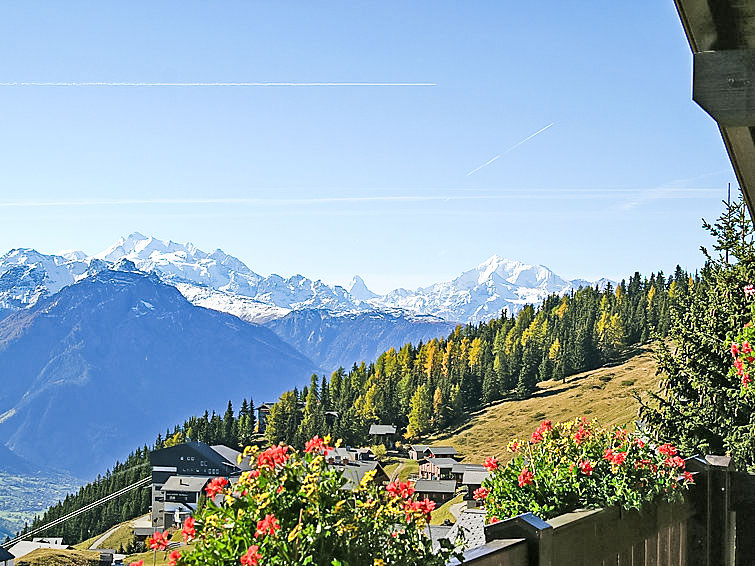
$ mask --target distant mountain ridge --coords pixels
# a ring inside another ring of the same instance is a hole
[[[173,287],[163,283],[157,275],[125,270],[128,265],[123,261],[120,271],[104,270],[0,320],[0,366],[3,372],[3,387],[0,391],[0,442],[12,450],[15,455],[37,465],[52,462],[82,478],[113,463],[114,457],[162,431],[161,427],[211,406],[221,411],[228,399],[254,395],[260,398],[274,398],[287,386],[294,386],[320,368],[267,328],[243,322],[234,316],[194,306]]]
[[[82,252],[66,252],[59,255],[45,255],[30,249],[11,250],[0,259],[0,309],[17,309],[33,304],[38,300],[122,260],[130,260],[140,271],[155,272],[164,281],[175,286],[194,304],[233,314],[249,322],[264,323],[284,317],[291,311],[308,309],[325,310],[338,313],[401,309],[408,314],[436,316],[450,322],[475,323],[495,317],[504,309],[513,314],[527,304],[536,304],[552,293],[564,294],[587,284],[603,286],[607,281],[565,280],[544,266],[527,264],[494,256],[452,280],[413,290],[398,288],[382,296],[371,291],[360,276],[355,276],[348,288],[297,275],[285,278],[275,274],[265,277],[256,273],[240,260],[218,249],[208,254],[192,245],[163,241],[134,232],[98,254],[88,256]]]

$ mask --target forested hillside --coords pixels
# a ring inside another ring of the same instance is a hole
[[[372,364],[355,365],[350,371],[338,370],[329,379],[313,376],[309,387],[284,393],[271,411],[266,433],[270,442],[286,442],[298,446],[313,435],[327,432],[349,443],[358,444],[365,441],[366,423],[396,424],[409,440],[423,437],[466,419],[470,413],[491,402],[507,397],[524,399],[533,394],[539,381],[567,376],[598,367],[619,357],[629,346],[645,342],[652,336],[665,336],[669,330],[669,302],[688,291],[690,275],[678,268],[668,280],[662,272],[643,278],[638,272],[615,288],[586,287],[562,297],[552,294],[540,307],[527,306],[514,317],[503,315],[486,323],[458,327],[448,337],[386,351]],[[337,418],[325,420],[325,412],[337,412]]]

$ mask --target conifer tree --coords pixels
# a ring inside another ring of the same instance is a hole
[[[720,454],[730,453],[740,468],[755,468],[755,408],[752,401],[739,395],[740,381],[729,373],[732,362],[729,346],[730,336],[749,321],[749,306],[742,290],[745,285],[755,283],[755,250],[752,243],[753,229],[748,216],[739,213],[744,205],[741,199],[726,207],[721,217],[713,224],[703,223],[715,239],[714,253],[710,253],[703,247],[706,262],[699,279],[689,289],[688,293],[675,296],[670,311],[670,335],[673,347],[660,343],[659,372],[662,376],[661,389],[642,404],[640,415],[647,423],[649,430],[658,437],[675,442],[683,453]],[[652,304],[657,292],[648,295]]]

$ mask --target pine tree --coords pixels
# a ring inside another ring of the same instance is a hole
[[[689,289],[687,294],[675,297],[670,309],[670,333],[673,349],[661,341],[658,364],[662,379],[660,391],[641,405],[641,416],[658,439],[675,442],[685,454],[704,453],[722,454],[730,453],[740,468],[755,468],[755,407],[752,401],[739,396],[740,380],[730,373],[732,361],[728,348],[731,336],[750,319],[749,306],[742,290],[745,285],[755,283],[755,249],[752,242],[753,229],[749,219],[738,212],[744,203],[740,200],[727,208],[714,225],[703,223],[716,240],[715,254],[701,248],[707,260],[699,279]]]

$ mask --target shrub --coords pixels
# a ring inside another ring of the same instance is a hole
[[[496,458],[488,458],[484,466],[492,473],[475,494],[476,499],[484,499],[487,519],[493,521],[530,511],[545,519],[579,508],[601,507],[618,505],[626,509],[638,509],[644,504],[656,501],[678,501],[683,497],[682,492],[693,480],[692,475],[684,470],[686,464],[671,444],[653,447],[637,435],[629,433],[625,428],[617,427],[610,430],[598,427],[595,421],[589,422],[583,418],[554,425],[548,420],[543,421],[533,433],[529,441],[514,441],[508,446],[514,456],[507,466],[499,466]]]
[[[450,542],[435,553],[423,530],[435,505],[427,499],[420,501],[413,499],[413,489],[409,483],[391,483],[386,487],[375,485],[373,472],[368,472],[354,490],[345,490],[341,471],[327,466],[325,458],[330,448],[325,440],[314,436],[301,455],[282,445],[274,446],[258,454],[255,448],[247,448],[243,453],[257,463],[251,471],[244,472],[235,487],[226,484],[224,478],[216,478],[206,488],[209,503],[196,517],[187,519],[183,531],[186,539],[195,541],[195,549],[183,557],[173,552],[170,562],[180,565],[279,565],[348,566],[404,564],[409,565],[445,565],[452,554]],[[219,505],[212,500],[221,500]]]

